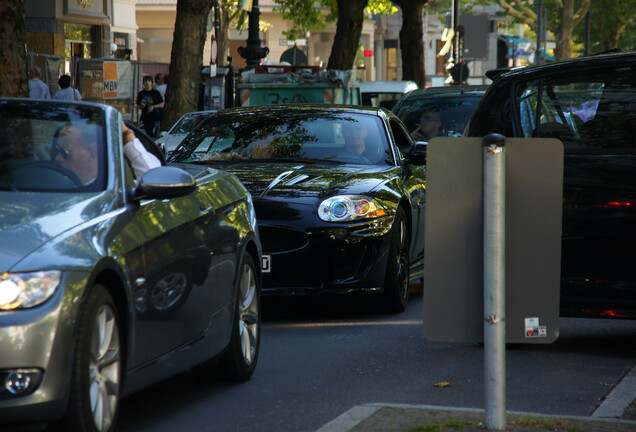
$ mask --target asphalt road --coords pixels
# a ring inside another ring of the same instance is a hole
[[[422,296],[414,295],[405,313],[386,316],[361,298],[339,298],[269,299],[265,302],[261,354],[257,371],[249,382],[238,384],[196,382],[190,373],[186,373],[145,390],[123,400],[119,420],[119,431],[241,431],[294,432],[315,431],[353,406],[365,403],[421,404],[468,408],[484,408],[483,348],[480,344],[431,342],[422,337]],[[507,410],[558,415],[590,416],[604,399],[636,363],[636,321],[577,319],[560,319],[560,339],[552,345],[528,345],[507,350]],[[435,387],[442,382],[450,383],[449,387]]]

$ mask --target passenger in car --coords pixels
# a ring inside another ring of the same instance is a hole
[[[439,136],[439,130],[442,124],[440,116],[435,110],[424,110],[420,116],[418,127],[411,132],[411,136],[417,141],[424,141],[428,142],[431,138]]]

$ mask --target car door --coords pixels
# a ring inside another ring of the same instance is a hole
[[[137,237],[142,250],[140,257],[143,262],[144,276],[133,280],[133,298],[135,321],[132,367],[141,366],[177,349],[188,345],[209,332],[229,334],[228,329],[211,328],[212,319],[224,307],[229,308],[231,304],[234,278],[237,262],[239,238],[237,230],[227,223],[237,203],[229,202],[215,191],[215,180],[208,180],[194,192],[184,197],[160,200],[143,200],[139,203],[128,204],[132,222],[129,232]]]

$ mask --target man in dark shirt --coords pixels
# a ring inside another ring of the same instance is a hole
[[[153,84],[153,79],[150,75],[143,78],[144,89],[139,92],[137,98],[137,109],[141,111],[140,118],[140,122],[146,134],[153,138],[157,138],[159,134],[160,111],[159,109],[164,107],[164,101],[159,91],[152,88]]]

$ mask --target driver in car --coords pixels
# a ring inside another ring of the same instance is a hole
[[[97,146],[98,139],[97,134],[98,127],[84,124],[68,124],[58,131],[52,147],[51,158],[77,175],[84,185],[91,184],[97,178],[99,169],[99,156]],[[131,129],[130,130],[122,120],[122,132],[124,143],[124,154],[132,167],[137,180],[149,169],[161,166],[159,159],[151,153],[147,151]]]
[[[51,158],[77,175],[84,185],[90,184],[97,178],[98,172],[98,159],[96,127],[79,124],[70,124],[65,126],[57,133],[53,143],[51,154]]]
[[[381,145],[375,137],[368,137],[368,130],[360,125],[345,123],[342,128],[342,132],[345,140],[344,150],[347,152],[359,155],[364,159],[364,162],[374,164],[378,162],[384,153]]]

